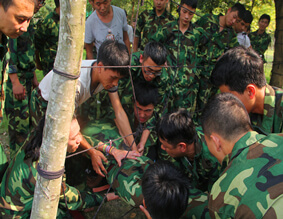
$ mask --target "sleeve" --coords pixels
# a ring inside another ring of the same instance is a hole
[[[9,39],[9,44],[10,56],[9,65],[9,69],[8,73],[10,74],[19,72],[18,71],[17,64],[18,63],[17,52],[17,39]]]
[[[47,28],[43,28],[45,27],[45,22],[47,21],[42,21],[44,22],[40,22],[37,26],[37,27],[34,38],[35,45],[35,49],[41,51],[43,48],[43,43],[41,42],[45,42],[45,39],[44,38],[47,33]]]
[[[81,192],[75,188],[70,186],[66,184],[65,196],[64,194],[60,195],[59,206],[62,208],[66,208],[66,203],[69,210],[82,210],[95,206],[99,205],[102,202],[103,198],[103,197],[98,194],[89,192]]]
[[[141,38],[141,33],[144,27],[145,23],[144,14],[146,12],[142,12],[140,15],[136,25],[136,28],[135,37],[137,37]]]
[[[129,32],[128,31],[128,25],[126,15],[124,11],[123,10],[122,17],[123,27],[123,31]]]
[[[95,28],[92,25],[93,18],[92,20],[92,18],[95,12],[93,12],[86,21],[85,26],[85,43],[90,44],[94,42],[95,41],[94,37],[92,33],[92,28]]]

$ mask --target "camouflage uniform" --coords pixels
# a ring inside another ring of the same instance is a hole
[[[31,158],[24,159],[25,155],[25,148],[29,140],[29,136],[27,140],[11,162],[3,178],[1,186],[0,213],[3,218],[28,218],[30,217],[35,187],[37,176],[37,168],[38,161],[33,162]],[[65,193],[68,209],[73,210],[83,210],[100,204],[103,198],[100,195],[88,192],[79,192],[77,189],[66,184],[66,188]],[[65,202],[64,195],[60,195],[58,212],[57,213],[57,218],[63,218],[66,213],[66,206]]]
[[[9,74],[16,74],[19,79],[20,83],[24,86],[26,94],[26,98],[23,100],[17,100],[14,95],[13,90],[13,86],[10,78],[8,78],[7,85],[5,92],[6,97],[5,104],[5,111],[7,118],[8,122],[8,126],[10,146],[10,154],[11,158],[16,154],[17,150],[21,147],[25,140],[29,132],[31,127],[30,106],[30,100],[32,88],[32,80],[34,76],[33,72],[36,70],[35,61],[35,51],[34,42],[35,24],[33,19],[32,19],[28,28],[27,32],[24,33],[16,39],[9,39],[9,47],[11,54],[9,66]]]
[[[197,21],[197,24],[202,27],[206,31],[209,40],[203,52],[204,56],[203,57],[203,62],[200,67],[201,69],[200,82],[197,100],[197,109],[199,112],[199,117],[204,106],[212,95],[216,93],[216,88],[213,88],[212,83],[211,85],[210,79],[211,73],[218,59],[223,53],[229,49],[239,45],[236,34],[232,27],[225,28],[219,33],[219,18],[223,14],[217,15],[206,14]]]
[[[270,35],[265,32],[262,34],[257,34],[258,30],[254,32],[251,32],[249,35],[249,36],[251,43],[252,48],[261,56],[264,61],[265,63],[266,61],[264,57],[264,54],[268,48],[269,44],[271,43],[271,39]]]
[[[4,97],[4,82],[6,69],[8,65],[7,65],[9,58],[8,48],[7,43],[8,45],[8,40],[6,36],[3,33],[2,36],[2,41],[0,44],[0,56],[1,60],[0,65],[0,125],[3,119],[3,114],[2,109],[3,111]],[[0,177],[1,179],[3,175],[8,164],[6,155],[5,153],[2,145],[0,145]]]
[[[219,178],[220,174],[220,167],[219,163],[215,157],[210,153],[206,144],[205,141],[204,135],[201,128],[197,128],[197,139],[195,143],[195,154],[193,164],[185,157],[180,158],[176,158],[174,164],[186,173],[191,181],[192,186],[199,189],[203,191],[210,191],[214,182]]]
[[[208,206],[211,218],[281,218],[283,214],[282,206],[283,202],[283,187],[282,183],[283,179],[282,168],[283,153],[282,149],[283,135],[279,134],[261,135],[253,131],[245,134],[234,146],[232,152],[228,156],[228,165],[218,180],[214,184],[210,193]]]
[[[109,159],[107,179],[108,183],[113,185],[112,187],[117,195],[124,201],[128,204],[135,207],[139,207],[143,202],[142,187],[141,188],[142,177],[149,165],[153,164],[153,161],[146,157],[142,156],[137,158],[137,160],[129,159],[125,159],[121,167],[119,167],[114,159]]]
[[[201,191],[195,188],[191,187],[189,191],[189,195],[188,206],[185,212],[181,218],[192,218],[199,219],[199,218],[206,219],[204,218],[210,219],[210,217],[207,212],[208,212],[208,194]]]
[[[60,19],[58,14],[54,11],[47,15],[47,16],[42,23],[38,25],[38,28],[35,34],[35,44],[36,50],[38,50],[40,55],[43,74],[46,75],[49,71],[53,69],[53,65],[55,60],[58,44],[59,30]]]
[[[262,115],[251,113],[250,116],[252,123],[257,131],[259,127],[260,132],[269,134],[270,133],[282,133],[283,131],[283,90],[279,88],[273,87],[267,84],[265,89],[264,108],[264,114]]]
[[[165,10],[163,14],[158,17],[156,13],[155,8],[151,9],[153,10],[148,10],[144,11],[139,15],[139,19],[138,19],[136,28],[135,37],[139,37],[140,45],[139,49],[143,52],[145,45],[149,42],[149,38],[154,34],[167,23],[174,20],[174,18],[170,13]]]
[[[189,27],[184,34],[179,30],[179,26],[178,21],[173,21],[168,23],[159,31],[151,38],[154,40],[163,43],[166,47],[169,52],[168,59],[168,64],[176,67],[171,67],[172,72],[170,80],[174,85],[171,92],[170,99],[168,107],[169,112],[173,112],[181,108],[186,108],[193,115],[195,111],[196,105],[196,99],[197,93],[199,89],[199,82],[200,70],[196,67],[198,67],[202,59],[201,55],[200,48],[206,44],[208,39],[207,39],[205,31],[200,27],[196,27],[195,24],[190,23]]]

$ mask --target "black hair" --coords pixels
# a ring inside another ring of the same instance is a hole
[[[142,191],[146,207],[149,213],[153,219],[173,219],[180,218],[186,210],[188,204],[189,190],[190,183],[188,178],[178,169],[171,163],[167,161],[157,161],[157,162],[149,166],[145,172],[142,178]]]
[[[184,142],[188,144],[192,144],[196,139],[196,133],[194,124],[192,119],[188,111],[184,109],[179,109],[178,111],[170,114],[167,114],[162,117],[158,123],[157,127],[157,131],[159,138],[165,140],[169,143],[175,147],[181,142]]]
[[[182,7],[185,3],[187,6],[190,6],[194,9],[198,8],[197,7],[198,1],[196,0],[181,0],[180,6],[181,5]]]
[[[259,18],[259,21],[263,19],[267,19],[269,24],[271,19],[270,16],[268,14],[264,14],[260,16],[262,17]]]
[[[156,86],[150,83],[141,81],[137,81],[139,82],[135,82],[134,85],[136,99],[139,104],[143,106],[148,106],[146,105],[152,104],[155,106],[157,105],[159,98],[158,90]]]
[[[158,42],[153,41],[148,43],[147,43],[144,49],[143,58],[144,62],[149,56],[157,65],[161,65],[165,64],[166,61],[167,51],[164,45]]]
[[[245,10],[246,12],[244,5],[240,3],[238,3],[234,4],[231,8],[231,11],[238,11],[238,17],[241,19],[243,19],[245,15]]]
[[[40,121],[34,132],[31,132],[31,138],[29,142],[27,144],[25,148],[25,160],[31,158],[33,162],[39,160],[41,144],[42,144],[43,132],[45,121],[45,114]]]
[[[110,40],[105,40],[101,45],[99,48],[98,54],[97,63],[101,62],[104,66],[126,66],[122,68],[116,67],[118,68],[110,68],[114,71],[116,71],[122,76],[128,76],[129,74],[128,66],[130,62],[130,59],[128,50],[125,44],[119,42],[115,40],[116,41]]]
[[[5,13],[12,4],[13,6],[14,1],[13,3],[13,0],[0,0],[0,3],[4,9]],[[35,3],[33,4],[35,5],[36,4],[36,0],[25,0],[27,1]]]
[[[247,23],[251,24],[253,20],[253,17],[251,12],[247,10],[245,11],[245,15],[243,19],[244,22]]]
[[[214,132],[220,135],[226,140],[230,141],[238,137],[242,134],[252,130],[250,119],[245,107],[241,101],[237,97],[230,93],[223,93],[215,96],[210,100],[205,107],[202,114],[201,122],[204,134],[210,136],[212,132]]]
[[[266,81],[263,66],[263,62],[261,58],[254,50],[246,48],[242,46],[238,46],[227,51],[217,62],[212,72],[211,77],[211,81],[214,86],[219,87],[222,85],[227,85],[231,91],[235,91],[241,94],[244,92],[248,84],[255,84],[258,88],[262,88],[266,85]]]
[[[58,0],[54,0],[54,1],[56,8],[60,7],[60,1]]]

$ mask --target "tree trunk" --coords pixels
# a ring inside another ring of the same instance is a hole
[[[283,1],[281,0],[273,0],[275,1],[276,15],[276,26],[275,37],[274,56],[272,72],[270,83],[271,85],[282,88],[283,84]]]
[[[131,19],[130,22],[132,26],[134,21],[135,15],[135,7],[136,3],[135,0],[131,0],[133,1],[130,3],[132,3],[132,7],[131,11],[132,11]]]
[[[44,130],[43,140],[40,152],[39,166],[44,170],[54,172],[61,170],[64,166],[66,153],[66,147],[70,129],[70,125],[74,110],[75,89],[77,80],[72,80],[54,73],[52,81],[52,88],[46,114],[46,120]],[[86,0],[60,0],[60,30],[58,48],[54,68],[59,71],[74,75],[79,75],[83,51],[85,24],[85,14]],[[38,174],[33,203],[31,218],[56,218],[58,204],[61,188],[62,177],[54,180],[49,180],[42,177]]]

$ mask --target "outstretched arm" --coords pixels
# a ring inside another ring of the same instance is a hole
[[[121,104],[118,92],[110,93],[109,91],[109,97],[111,101],[111,103],[115,112],[116,121],[115,121],[119,130],[120,131],[122,136],[126,136],[127,135],[132,134],[132,130],[127,116]],[[134,139],[133,135],[131,135],[125,138],[128,144],[128,146],[131,146],[132,144],[132,149],[133,151],[137,151],[136,142],[135,144]]]

